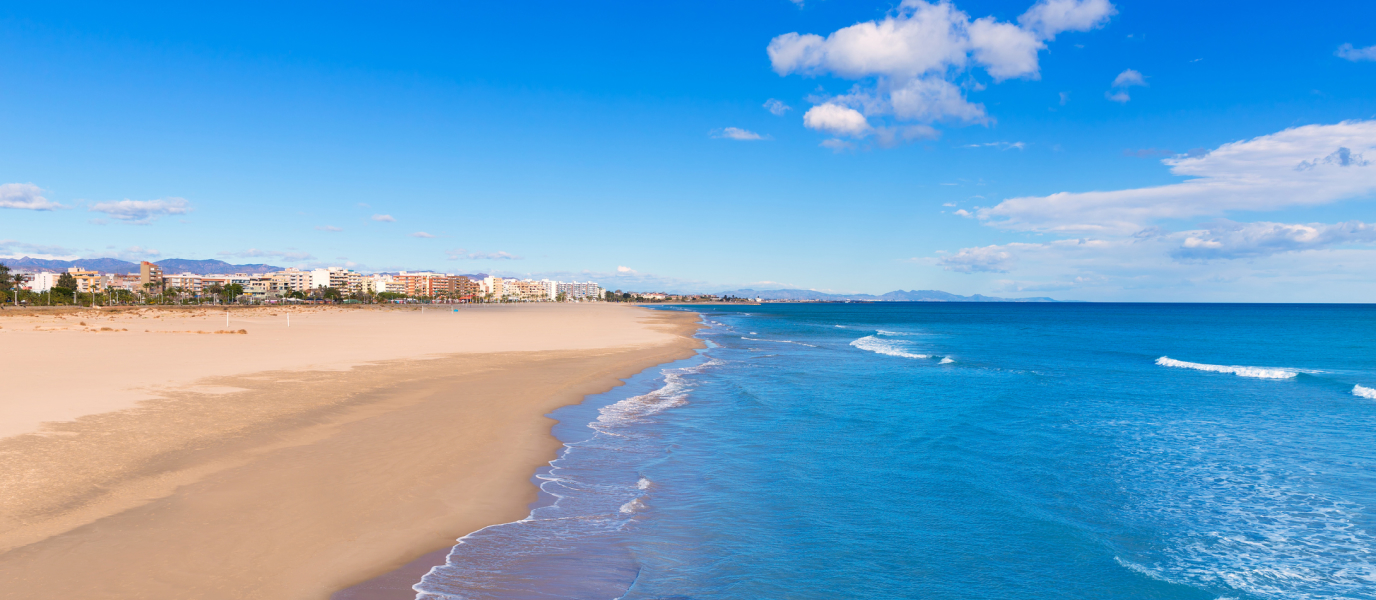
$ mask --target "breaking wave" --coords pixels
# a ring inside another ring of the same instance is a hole
[[[816,346],[800,342],[789,340],[775,340],[756,338],[751,338],[742,336],[741,339],[745,340],[756,341],[761,341],[779,343],[787,343],[800,345],[815,348]]]
[[[1376,389],[1365,387],[1359,384],[1352,389],[1352,394],[1359,397],[1376,400]]]
[[[924,359],[931,358],[931,355],[908,352],[899,344],[872,336],[866,336],[850,342],[850,345],[860,349],[891,356],[918,359]]]
[[[1283,379],[1296,377],[1300,371],[1288,369],[1263,367],[1214,365],[1181,361],[1162,356],[1156,360],[1155,364],[1168,367],[1185,368],[1211,372],[1229,373],[1245,377],[1272,379]]]

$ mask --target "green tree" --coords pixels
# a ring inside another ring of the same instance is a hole
[[[232,302],[239,296],[243,294],[243,285],[231,283],[223,287],[223,292],[227,303]]]
[[[321,296],[327,300],[340,300],[342,297],[341,291],[336,288],[332,287],[327,287],[322,289]]]
[[[72,290],[78,287],[75,278],[69,273],[61,273],[55,285],[57,287],[65,288],[68,290]]]

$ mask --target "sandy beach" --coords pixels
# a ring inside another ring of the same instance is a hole
[[[693,355],[696,314],[585,304],[426,308],[252,308],[225,310],[156,310],[6,311],[0,315],[0,340],[9,350],[2,371],[8,385],[0,407],[0,598],[320,598],[403,565],[485,525],[523,518],[537,494],[529,476],[558,451],[546,412],[618,385],[619,380],[654,365]]]

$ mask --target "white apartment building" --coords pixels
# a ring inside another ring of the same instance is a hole
[[[567,299],[601,299],[604,292],[596,282],[580,282],[574,281],[572,282],[557,282],[556,293],[563,293]]]
[[[498,299],[502,298],[504,294],[503,278],[499,277],[488,276],[479,282],[483,293]]]
[[[271,276],[276,286],[285,292],[290,291],[306,291],[311,289],[313,272],[309,271],[303,271],[293,268],[288,269],[272,273]]]
[[[51,272],[42,272],[38,273],[25,273],[30,279],[24,286],[35,293],[46,292],[55,286],[60,274]]]

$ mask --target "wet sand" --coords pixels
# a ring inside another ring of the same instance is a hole
[[[11,314],[0,320],[7,332],[0,343],[25,342],[43,353],[70,346],[71,338],[121,340],[137,363],[157,354],[160,366],[182,354],[193,367],[227,372],[160,382],[129,394],[139,379],[112,372],[111,379],[126,383],[115,395],[128,404],[115,410],[88,412],[118,403],[107,400],[88,405],[66,397],[60,386],[29,402],[58,404],[27,411],[8,407],[10,414],[82,413],[72,420],[46,420],[0,440],[0,589],[6,598],[318,598],[394,570],[421,556],[450,546],[455,538],[493,523],[522,519],[536,496],[530,473],[554,457],[559,446],[544,415],[646,368],[692,355],[697,315],[603,305],[497,307],[424,316],[374,310],[319,312],[316,338],[287,344],[293,349],[374,341],[366,350],[333,347],[321,350],[328,360],[283,359],[291,368],[244,370],[260,363],[195,367],[204,352],[291,354],[278,348],[287,334],[260,324],[246,334],[94,333],[70,327],[66,332],[33,331]],[[28,374],[62,381],[65,360]],[[182,331],[176,317],[160,314],[169,330]],[[383,359],[379,344],[403,356]],[[248,342],[262,347],[210,347]],[[10,379],[18,376],[12,365],[4,367]]]

